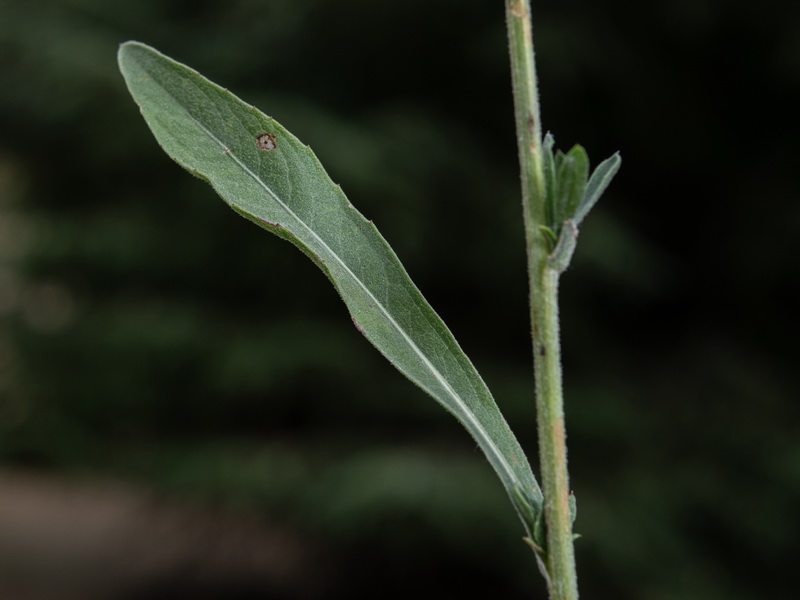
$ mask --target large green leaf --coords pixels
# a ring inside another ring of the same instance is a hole
[[[348,307],[355,326],[400,371],[446,407],[472,434],[502,481],[530,536],[542,512],[542,496],[523,452],[498,409],[488,389],[448,329],[424,299],[383,237],[349,202],[338,185],[333,183],[311,150],[272,119],[206,79],[193,70],[138,42],[127,42],[119,48],[119,65],[130,91],[157,140],[169,156],[192,173],[207,181],[235,211],[300,248],[327,274]]]

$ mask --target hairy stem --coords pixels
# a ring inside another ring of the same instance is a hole
[[[559,273],[548,265],[548,257],[551,251],[550,242],[541,228],[545,223],[546,188],[543,168],[542,141],[530,14],[528,0],[505,0],[511,62],[518,146],[520,165],[529,277],[538,427],[542,483],[545,504],[546,546],[543,557],[551,600],[577,600],[578,594],[570,510],[563,403],[557,295]]]

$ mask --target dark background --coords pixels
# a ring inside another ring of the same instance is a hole
[[[472,441],[453,419],[393,370],[353,327],[333,288],[301,253],[230,212],[206,185],[183,172],[160,151],[126,91],[116,66],[117,43],[137,38],[186,63],[274,117],[311,146],[357,207],[377,225],[476,365],[535,463],[535,433],[524,255],[503,2],[455,0],[262,0],[202,1],[0,0],[0,594],[4,598],[255,598],[450,597],[545,598],[544,586],[501,486]],[[577,548],[582,598],[625,600],[794,598],[800,526],[800,408],[797,401],[798,187],[796,110],[800,104],[800,3],[720,0],[603,1],[533,3],[543,122],[563,150],[580,141],[595,164],[620,149],[623,169],[582,229],[576,259],[562,281],[562,328],[572,484],[578,500]]]

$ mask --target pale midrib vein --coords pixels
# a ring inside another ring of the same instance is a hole
[[[375,303],[388,320],[422,361],[461,409],[468,420],[472,423],[475,434],[480,436],[491,450],[503,469],[513,482],[519,482],[510,466],[491,438],[485,434],[481,425],[474,417],[471,411],[445,378],[396,321],[385,307],[356,275],[352,271],[346,263],[328,246],[326,242],[277,196],[274,191],[218,138],[178,102],[187,116],[215,142],[224,150],[229,150],[223,153],[231,158],[255,181],[314,238],[336,259],[341,266]],[[178,100],[165,90],[173,99]]]

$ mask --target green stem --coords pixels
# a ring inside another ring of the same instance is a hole
[[[518,147],[521,173],[524,217],[528,260],[538,428],[546,530],[546,546],[543,557],[551,600],[577,600],[578,594],[570,509],[563,404],[557,296],[559,272],[547,265],[552,245],[541,228],[546,222],[545,202],[546,192],[543,164],[541,129],[529,5],[527,0],[505,0],[511,62]]]

